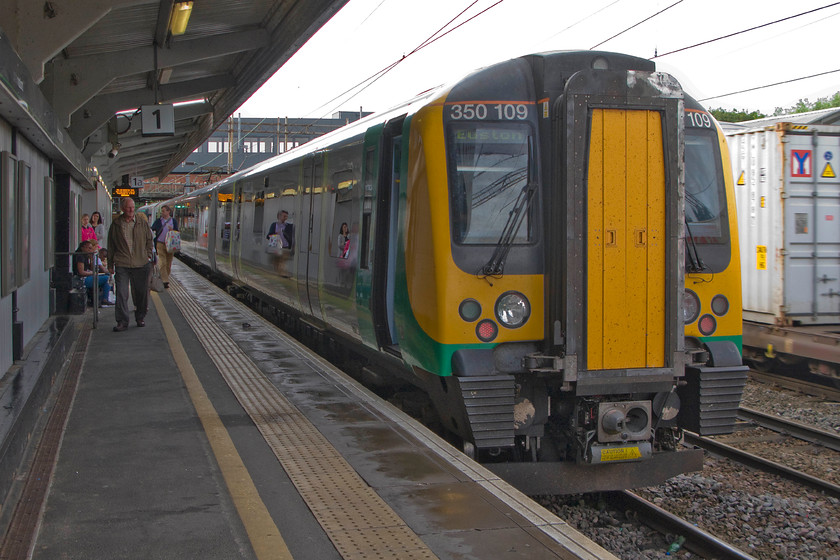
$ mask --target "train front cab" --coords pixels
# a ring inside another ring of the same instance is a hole
[[[448,271],[473,272],[469,291],[452,279],[433,301],[457,308],[461,320],[469,320],[473,338],[483,339],[482,325],[492,322],[485,335],[496,345],[466,344],[451,353],[452,375],[442,377],[436,397],[451,429],[489,455],[504,449],[518,460],[488,464],[491,469],[533,491],[594,491],[654,484],[679,473],[702,468],[702,451],[679,449],[680,427],[690,427],[717,411],[716,396],[704,397],[704,386],[719,373],[743,375],[738,346],[731,340],[703,339],[687,353],[684,335],[684,245],[683,94],[677,82],[665,74],[624,69],[555,72],[554,95],[547,72],[536,81],[525,68],[503,71],[524,76],[523,84],[542,83],[548,94],[538,98],[523,85],[518,96],[499,97],[498,91],[479,92],[493,79],[474,79],[475,88],[454,88],[443,105],[448,166],[490,172],[491,160],[479,161],[483,149],[458,144],[463,125],[451,123],[454,110],[461,116],[469,105],[472,118],[456,119],[469,125],[462,136],[505,143],[490,122],[474,127],[482,99],[502,100],[498,107],[527,105],[518,123],[525,135],[532,116],[540,118],[531,131],[535,141],[521,142],[515,132],[506,139],[523,147],[502,159],[510,169],[516,160],[529,160],[516,183],[518,195],[507,201],[511,216],[518,213],[525,196],[524,233],[513,227],[478,262],[498,265],[498,248],[510,249],[507,271],[465,268],[457,255],[459,243],[453,242],[453,260]],[[457,238],[459,177],[449,173],[449,214],[453,222],[452,238]],[[501,324],[505,312],[531,317],[524,325]],[[535,250],[544,255],[536,266],[527,257],[516,266],[514,259]],[[475,158],[472,167],[463,165],[453,151]],[[553,125],[553,142],[536,141],[538,131],[544,137]],[[639,63],[638,59],[618,57],[618,65]],[[552,186],[529,193],[539,181]],[[505,189],[502,180],[490,184],[495,191]],[[533,338],[535,318],[543,332]],[[448,232],[431,228],[432,238]],[[533,160],[543,162],[543,168],[531,168]],[[542,214],[527,214],[532,208],[542,208]],[[435,248],[450,240],[433,240]]]
[[[682,407],[678,425],[701,435],[725,434],[733,431],[748,369],[742,358],[742,313],[740,256],[734,187],[729,156],[724,135],[712,116],[692,98],[685,96],[685,127],[686,192],[685,213],[685,286],[682,310],[685,331],[687,360],[685,382],[678,389]]]

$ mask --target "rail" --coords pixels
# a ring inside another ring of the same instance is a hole
[[[738,412],[738,417],[762,427],[794,437],[801,440],[811,442],[836,451],[840,451],[840,436],[827,431],[822,430],[791,420],[777,416],[767,414],[741,406]]]
[[[701,447],[710,452],[764,472],[785,478],[820,491],[831,497],[840,499],[840,486],[797,470],[763,458],[711,439],[691,432],[685,432],[684,439],[685,443]]]
[[[721,560],[755,560],[755,558],[734,546],[717,538],[687,521],[657,506],[634,493],[627,491],[609,492],[609,502],[613,505],[622,507],[626,510],[638,512],[640,521],[663,534],[670,534],[685,537],[683,547],[706,558],[715,558]]]

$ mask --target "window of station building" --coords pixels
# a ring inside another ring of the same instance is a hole
[[[55,188],[53,179],[45,176],[44,181],[44,271],[48,270],[53,267],[55,247],[54,245],[55,215]]]
[[[211,140],[207,142],[207,149],[208,153],[228,153],[229,145],[227,141],[215,140]]]
[[[16,267],[18,271],[18,287],[23,286],[30,278],[31,216],[31,168],[25,161],[18,161],[18,181],[16,186],[18,190],[18,206],[17,211],[18,215],[17,258]]]
[[[12,153],[5,151],[0,154],[0,225],[0,254],[3,260],[2,273],[0,277],[0,293],[5,296],[26,283],[30,277],[30,257],[31,237],[30,233],[31,191],[31,167],[26,162],[18,160]]]
[[[0,294],[4,297],[11,293],[17,286],[17,276],[16,261],[18,220],[17,213],[17,195],[18,173],[17,158],[7,151],[3,151],[0,155],[0,255],[3,265],[0,269],[2,273],[2,280],[0,284]]]

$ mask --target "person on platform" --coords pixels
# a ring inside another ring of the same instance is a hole
[[[100,307],[111,306],[109,299],[110,288],[108,271],[102,264],[95,252],[93,242],[87,240],[81,242],[73,258],[73,274],[83,279],[85,287],[92,292],[94,280],[94,262],[95,260],[98,276],[99,300]]]
[[[109,230],[107,247],[109,251],[108,271],[115,274],[116,301],[115,318],[117,323],[113,330],[117,332],[125,331],[128,327],[129,319],[128,305],[129,289],[135,308],[135,319],[138,327],[144,327],[146,314],[148,309],[149,289],[149,272],[153,255],[153,243],[152,232],[145,214],[135,212],[135,201],[127,197],[121,200],[122,214],[113,221]]]
[[[96,238],[98,241],[101,248],[105,247],[107,232],[100,213],[101,212],[95,211],[90,215],[90,225],[93,227],[96,234]]]
[[[164,284],[164,288],[169,288],[169,283],[173,254],[167,250],[166,243],[166,236],[169,231],[179,231],[177,219],[171,215],[171,208],[167,205],[161,206],[161,215],[151,226],[154,233],[155,245],[160,271],[160,275]]]
[[[93,240],[97,240],[96,233],[94,227],[90,223],[90,215],[86,213],[81,216],[81,240],[84,241]]]

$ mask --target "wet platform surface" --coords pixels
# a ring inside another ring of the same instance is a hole
[[[529,558],[613,558],[560,520],[457,451],[391,405],[384,403],[320,358],[182,265],[176,262],[170,291],[153,295],[145,326],[112,333],[113,310],[103,310],[99,325],[92,333],[32,552],[34,558]]]

